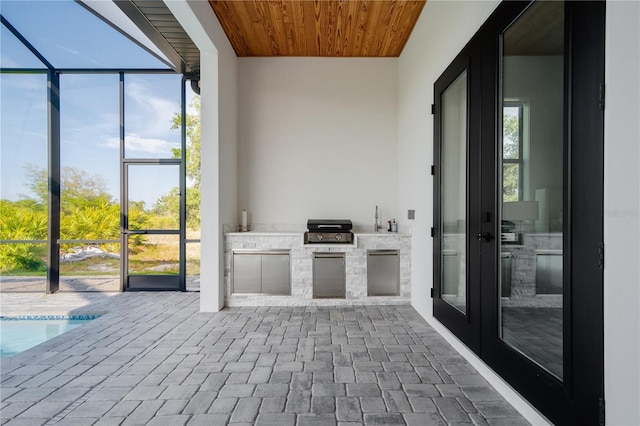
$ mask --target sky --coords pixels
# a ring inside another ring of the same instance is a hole
[[[0,2],[2,15],[28,39],[45,58],[57,68],[144,68],[167,69],[166,65],[136,45],[72,0],[28,1],[4,1]],[[104,178],[114,199],[120,198],[119,74],[92,74],[62,73],[60,77],[61,151],[61,165],[79,168]],[[25,167],[28,163],[44,169],[47,163],[47,95],[45,74],[4,74],[0,75],[0,199],[18,200],[31,192],[25,179]],[[126,74],[125,79],[125,150],[127,158],[172,158],[171,148],[180,147],[180,130],[171,129],[173,115],[180,111],[181,75],[156,75]],[[159,197],[178,185],[177,174],[169,166],[138,166],[131,174],[139,180],[130,187],[130,200],[143,201],[150,208]],[[4,68],[45,68],[3,25],[0,43],[0,65]],[[187,104],[194,94],[187,85]]]

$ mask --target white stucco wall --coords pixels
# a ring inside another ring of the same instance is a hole
[[[249,212],[249,221],[254,224],[297,224],[305,227],[307,219],[318,218],[351,219],[354,223],[366,224],[373,228],[375,205],[379,205],[381,220],[400,219],[396,206],[397,169],[397,58],[239,58],[239,204]]]
[[[608,1],[606,13],[606,55],[605,72],[606,94],[605,121],[605,227],[604,314],[606,423],[610,425],[640,425],[640,201],[640,1]]]

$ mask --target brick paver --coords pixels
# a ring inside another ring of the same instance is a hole
[[[54,294],[45,298],[25,295],[2,295],[3,314],[63,314],[102,313],[100,318],[11,358],[1,360],[2,423],[60,425],[90,422],[99,425],[121,424],[182,425],[346,425],[432,425],[462,423],[481,425],[495,423],[520,425],[528,423],[512,407],[409,306],[295,307],[228,308],[219,313],[200,313],[198,293],[123,293],[119,294]]]

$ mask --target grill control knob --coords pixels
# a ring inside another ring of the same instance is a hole
[[[324,236],[321,234],[317,234],[316,238],[320,241],[323,240]]]
[[[343,235],[341,234],[336,234],[335,237],[336,240],[341,241],[343,239]]]

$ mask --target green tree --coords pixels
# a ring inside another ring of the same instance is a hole
[[[195,187],[200,187],[200,177],[201,157],[200,153],[201,147],[201,121],[200,117],[201,105],[201,100],[199,96],[195,96],[189,106],[195,110],[195,114],[187,114],[186,119],[187,150],[186,155],[186,173],[189,184]],[[172,122],[172,129],[179,129],[182,124],[182,115],[175,112]],[[181,150],[177,148],[172,149],[173,158],[181,158]]]
[[[175,229],[179,228],[179,210],[180,196],[178,187],[173,187],[169,193],[162,196],[158,199],[152,211],[157,217],[155,227],[167,227]]]
[[[112,202],[112,198],[108,191],[108,186],[106,181],[101,175],[92,175],[87,171],[74,167],[66,166],[62,169],[61,178],[61,200],[62,206],[79,203],[81,204],[86,202],[101,201]],[[35,198],[22,194],[23,199],[29,200],[30,199],[45,206],[47,205],[48,195],[48,178],[47,169],[39,167],[33,164],[25,164],[25,170],[26,180]]]
[[[75,167],[67,166],[62,169],[61,176],[61,217],[60,230],[62,239],[119,239],[120,221],[119,207],[109,192],[106,180],[101,175],[92,175],[88,171]],[[28,185],[35,197],[29,201],[33,204],[46,206],[48,197],[47,170],[28,163],[25,167],[25,172]],[[28,198],[22,202],[29,202]]]
[[[201,178],[200,170],[201,160],[201,122],[200,118],[201,102],[200,97],[196,95],[189,106],[194,109],[195,113],[186,115],[186,133],[187,137],[186,162],[187,191],[186,196],[186,225],[191,229],[200,229],[200,208],[201,192],[200,188]],[[156,203],[153,212],[158,215],[170,216],[173,220],[172,224],[177,227],[179,220],[179,190],[177,187],[172,189],[169,193],[159,198]],[[179,129],[182,124],[182,115],[179,113],[175,113],[172,122],[172,129]],[[177,159],[181,158],[182,153],[180,148],[174,148],[172,151],[173,158]]]
[[[505,115],[503,119],[503,159],[517,159],[521,157],[519,140],[520,139],[519,118],[514,115]],[[503,202],[508,202],[519,201],[520,193],[520,163],[503,163]]]
[[[21,199],[28,200],[36,204],[41,204],[46,208],[48,201],[48,178],[47,169],[39,167],[34,164],[28,163],[24,165],[25,175],[25,179],[28,183],[28,186],[31,190],[35,198],[31,196],[20,193]]]
[[[28,204],[0,199],[0,240],[42,240],[47,238],[47,211],[40,209],[31,209]],[[34,243],[7,244],[0,244],[0,271],[20,270],[43,271],[46,265],[46,245]]]
[[[32,180],[32,189],[37,198],[29,198],[23,195],[21,200],[16,201],[0,200],[0,240],[46,240],[48,228],[47,215],[47,196],[48,192],[46,174],[42,175],[41,171],[34,165],[26,165],[25,172]],[[26,243],[10,244],[0,244],[0,271],[26,270],[43,272],[46,268],[46,245],[41,243]],[[41,181],[36,183],[36,178],[40,178]]]
[[[503,158],[508,159],[516,159],[520,157],[519,147],[520,135],[520,131],[519,127],[520,125],[518,116],[514,115],[505,115],[503,118]]]
[[[62,239],[88,240],[103,239],[119,239],[120,231],[120,211],[118,202],[109,194],[107,182],[101,175],[93,175],[86,171],[75,167],[64,167],[61,174],[61,209],[60,232]],[[22,200],[16,201],[0,200],[0,240],[14,240],[47,239],[47,225],[48,179],[47,170],[28,163],[25,167],[25,176],[27,185],[31,190],[31,196],[22,195]],[[38,271],[46,266],[46,252],[44,244],[6,244],[0,245],[0,271]],[[148,214],[134,205],[130,215],[135,223],[144,223],[148,218]],[[118,244],[100,244],[101,248],[108,252],[118,251]],[[73,244],[61,244],[61,250],[69,250]]]
[[[65,206],[64,213],[61,217],[61,235],[62,239],[93,240],[101,240],[105,239],[118,240],[120,235],[120,209],[118,204],[114,202],[108,202],[104,200],[95,200],[82,203],[76,201],[71,205]],[[118,252],[118,244],[112,244],[102,243],[99,248],[107,252]],[[68,250],[75,244],[62,244],[61,249]]]

